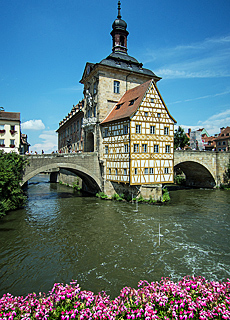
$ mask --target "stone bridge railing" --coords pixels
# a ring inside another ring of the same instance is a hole
[[[219,186],[223,181],[223,177],[226,169],[229,162],[230,156],[230,152],[203,151],[181,151],[175,151],[174,156],[174,168],[181,168],[186,175],[187,184],[192,185],[206,187],[210,187]]]
[[[53,154],[33,155],[23,156],[28,159],[28,163],[25,169],[23,179],[23,184],[36,175],[40,173],[64,169],[68,170],[74,173],[84,180],[87,184],[97,190],[101,190],[102,186],[102,178],[100,165],[97,152],[88,152],[90,153],[85,153]]]

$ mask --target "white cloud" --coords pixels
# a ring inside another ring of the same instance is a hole
[[[191,128],[192,130],[196,130],[200,128],[205,128],[210,135],[212,135],[220,133],[220,128],[230,126],[230,109],[228,109],[220,113],[214,115],[208,118],[207,120],[203,121],[199,121],[197,125],[196,126],[182,125],[180,126],[186,131],[184,132],[188,132],[188,129]]]
[[[41,153],[42,151],[42,150],[46,153],[50,153],[57,150],[57,135],[55,131],[53,130],[49,131],[44,131],[41,135],[40,133],[39,138],[43,140],[41,143],[37,143],[31,146],[30,147],[30,151]]]
[[[23,130],[33,130],[37,131],[39,130],[43,130],[45,129],[45,125],[43,124],[42,120],[29,120],[21,124],[22,131]]]
[[[221,92],[210,95],[208,95],[197,97],[190,99],[181,100],[169,103],[167,104],[170,105],[181,103],[194,101],[199,100],[213,98],[220,96],[221,96],[225,95],[230,94],[230,90],[226,90],[226,91]]]
[[[229,59],[230,51],[230,36],[225,36],[225,37],[205,39],[201,42],[184,45],[178,45],[174,47],[166,48],[161,48],[158,50],[154,49],[154,51],[148,50],[146,54],[146,59],[145,63],[150,63],[158,61],[158,64],[163,66],[157,70],[155,69],[156,74],[166,79],[185,78],[200,78],[223,77],[230,77],[230,63]]]

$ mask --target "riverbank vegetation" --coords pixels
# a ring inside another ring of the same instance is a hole
[[[220,189],[225,189],[230,190],[230,159],[229,162],[227,166],[223,177],[224,183],[220,185]]]
[[[90,291],[82,290],[75,281],[65,286],[59,283],[55,284],[53,288],[48,295],[42,294],[30,294],[25,297],[21,296],[15,297],[9,294],[5,294],[0,300],[0,320],[23,319],[59,319],[63,320],[76,319],[107,319],[113,320],[136,319],[163,319],[167,320],[186,319],[230,319],[230,281],[224,282],[208,281],[200,277],[185,277],[177,283],[176,283],[167,278],[163,279],[159,282],[154,282],[140,281],[137,289],[129,287],[125,287],[120,291],[120,295],[113,300],[104,292],[96,294]]]
[[[151,195],[150,195],[149,199],[144,199],[142,195],[141,195],[138,197],[133,197],[133,198],[129,195],[125,196],[127,195],[122,194],[120,195],[116,193],[111,197],[110,197],[103,192],[100,192],[96,194],[96,197],[100,198],[104,200],[112,200],[121,201],[136,202],[140,203],[157,204],[162,203],[170,201],[170,196],[168,191],[167,188],[163,188],[163,193],[162,197],[160,201],[154,200]]]
[[[24,169],[26,162],[19,154],[14,153],[5,153],[0,149],[0,217],[6,214],[7,211],[18,209],[24,205],[26,200],[26,196],[24,195],[20,185],[20,183],[22,180],[23,169]]]

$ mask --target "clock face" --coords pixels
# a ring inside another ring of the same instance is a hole
[[[90,72],[90,66],[88,64],[87,69],[87,74],[91,73]]]

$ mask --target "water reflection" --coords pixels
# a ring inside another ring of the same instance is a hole
[[[13,212],[0,222],[0,284],[0,295],[9,292],[16,295],[42,291],[49,292],[54,282],[69,282],[73,279],[77,279],[82,288],[97,292],[103,289],[113,296],[117,295],[122,287],[126,285],[136,287],[139,280],[144,279],[154,281],[167,276],[176,280],[187,274],[201,275],[210,280],[224,280],[229,277],[230,264],[229,235],[230,214],[229,209],[229,192],[217,190],[189,190],[171,191],[171,205],[161,206],[139,205],[121,202],[103,201],[93,197],[80,197],[71,189],[61,185],[48,183],[39,177],[39,184],[35,184],[37,177],[28,188],[29,201],[25,209]]]

